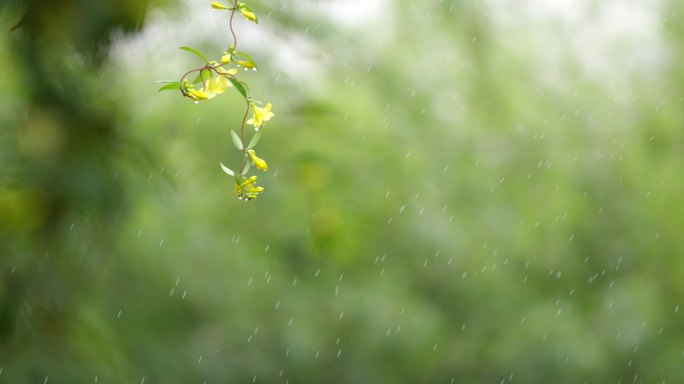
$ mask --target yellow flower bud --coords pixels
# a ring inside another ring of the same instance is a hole
[[[224,64],[228,64],[231,60],[231,56],[228,54],[224,52],[223,56],[221,58],[221,63]]]
[[[269,168],[266,162],[262,159],[256,156],[255,150],[249,149],[247,152],[257,169],[265,171]]]
[[[222,10],[227,10],[231,9],[229,7],[222,4],[218,2],[214,1],[211,4],[211,5],[213,9]]]
[[[237,10],[248,20],[258,24],[258,19],[253,11],[246,4],[242,3],[238,3],[237,6]]]
[[[258,20],[256,16],[253,12],[242,9],[241,8],[240,12],[244,17],[253,22],[258,23]]]
[[[251,188],[254,184],[256,181],[257,177],[258,176],[254,175],[245,181],[244,186],[246,188]]]
[[[251,69],[256,68],[256,66],[253,62],[241,60],[234,60],[235,64],[239,65],[247,69]]]

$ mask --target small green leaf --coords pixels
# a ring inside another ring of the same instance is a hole
[[[241,174],[244,175],[246,175],[248,172],[251,166],[251,162],[249,161],[248,160],[245,164],[245,166]]]
[[[247,147],[247,149],[252,149],[259,141],[263,131],[261,130],[259,130],[253,137],[249,143]]]
[[[201,82],[203,83],[210,79],[211,78],[213,78],[213,72],[210,70],[206,69],[202,69],[198,75],[195,78],[192,83],[193,84],[197,84]]]
[[[246,90],[242,82],[238,81],[238,80],[231,76],[227,76],[228,79],[233,85],[243,96],[246,100],[248,98]]]
[[[159,91],[172,90],[179,90],[180,88],[180,83],[178,82],[173,82],[165,85],[160,88]]]
[[[242,150],[244,149],[243,144],[241,139],[238,135],[234,130],[231,130],[231,137],[233,141],[233,142],[238,150]]]
[[[227,174],[231,176],[235,176],[234,172],[230,169],[221,163],[220,164],[220,165],[223,171]]]
[[[201,53],[197,50],[193,48],[185,46],[180,47],[178,48],[187,51],[196,55],[202,59],[205,63],[208,63],[208,61],[206,57]]]

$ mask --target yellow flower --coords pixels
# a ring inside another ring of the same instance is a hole
[[[247,125],[248,124],[254,125],[255,129],[258,130],[264,122],[269,120],[275,115],[271,111],[272,106],[271,103],[268,103],[265,108],[258,107],[252,103],[252,108],[253,106],[254,112],[253,117],[247,121]]]
[[[193,89],[188,89],[187,92],[188,96],[195,100],[206,100],[212,97],[203,91],[201,91]]]
[[[219,74],[224,75],[228,75],[233,76],[238,73],[238,72],[237,68],[232,68],[227,70],[222,67],[217,67],[216,70]]]
[[[205,81],[204,88],[201,90],[197,90],[189,86],[186,89],[186,95],[193,99],[197,101],[206,100],[210,99],[224,92],[225,92],[226,88],[231,87],[232,83],[228,80],[226,76],[218,76],[209,79]],[[222,71],[228,74],[232,74],[231,70],[224,70]]]
[[[251,176],[248,180],[241,176],[236,179],[236,184],[235,188],[239,199],[247,201],[256,198],[258,194],[264,191],[264,187],[255,187],[254,184],[256,182],[257,176]]]
[[[223,76],[217,76],[219,77],[212,78],[206,81],[204,90],[209,96],[209,98],[213,98],[215,96],[224,92],[228,86],[232,85],[231,84],[228,79]]]
[[[231,61],[231,57],[228,53],[224,52],[223,56],[221,58],[221,62],[222,64],[226,64],[230,62]]]
[[[230,8],[218,2],[214,1],[211,4],[212,8],[219,10],[229,10]]]
[[[269,168],[266,162],[262,159],[256,156],[255,150],[249,149],[247,152],[257,169],[265,171]]]

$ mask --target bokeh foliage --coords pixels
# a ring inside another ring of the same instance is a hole
[[[656,65],[630,69],[626,64],[639,44],[626,44],[596,58],[610,70],[594,65],[572,46],[573,37],[552,20],[521,25],[499,16],[495,4],[437,0],[426,2],[385,2],[389,21],[362,28],[332,22],[310,11],[326,3],[304,2],[309,8],[283,3],[253,5],[274,44],[255,48],[261,67],[253,88],[272,97],[276,118],[259,152],[268,157],[271,175],[262,182],[269,194],[248,204],[235,200],[232,183],[215,161],[233,156],[228,131],[239,123],[240,97],[199,105],[157,91],[152,81],[173,61],[158,44],[141,49],[123,37],[118,55],[108,55],[112,37],[141,27],[147,7],[140,2],[30,2],[25,25],[0,37],[1,84],[0,181],[0,382],[137,382],[153,383],[218,382],[441,382],[446,383],[519,382],[598,383],[683,381],[684,247],[678,235],[684,228],[684,156],[684,93],[682,6],[674,0],[658,13],[663,57]],[[8,30],[24,13],[17,1],[1,8],[3,30]],[[283,66],[275,53],[283,44],[300,58]],[[199,43],[220,53],[224,41],[208,37]],[[195,12],[199,5],[188,2],[186,12]],[[587,20],[601,10],[586,8]],[[187,41],[165,41],[173,49]],[[177,16],[177,27],[189,21]]]

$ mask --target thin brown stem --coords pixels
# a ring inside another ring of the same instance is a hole
[[[247,162],[247,148],[245,142],[245,126],[248,114],[249,114],[250,106],[249,100],[246,97],[246,108],[245,113],[242,120],[241,127],[241,135],[243,159],[239,174],[242,174]]]
[[[233,38],[233,45],[234,49],[237,49],[237,38],[235,33],[233,29],[233,20],[235,13],[237,10],[238,0],[234,0],[233,5],[230,16],[229,23],[229,28]]]

